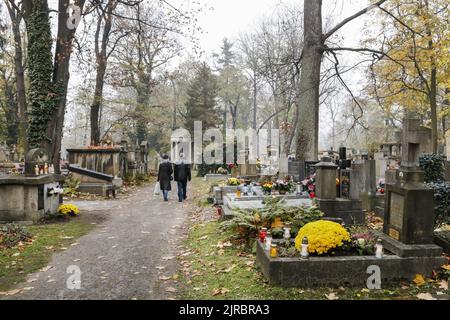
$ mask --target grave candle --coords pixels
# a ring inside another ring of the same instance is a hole
[[[309,257],[308,246],[308,240],[306,236],[305,236],[302,241],[301,250],[301,258],[303,259],[307,259]]]
[[[383,258],[383,249],[382,240],[380,239],[378,239],[377,242],[376,246],[375,244],[376,250],[375,254],[376,258],[380,259]]]
[[[271,244],[270,251],[270,257],[272,258],[276,258],[278,253],[277,246],[276,244]]]
[[[287,240],[290,240],[291,236],[290,231],[291,229],[287,227],[284,228],[284,233],[283,238]]]
[[[264,243],[267,233],[267,228],[264,227],[260,230],[259,235],[259,240],[263,243]]]

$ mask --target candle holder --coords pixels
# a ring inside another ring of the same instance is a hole
[[[301,249],[301,253],[300,254],[302,259],[308,259],[309,257],[308,246],[308,240],[306,236],[305,236],[302,241]]]

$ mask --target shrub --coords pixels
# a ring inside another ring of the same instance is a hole
[[[306,236],[309,244],[308,249],[309,253],[316,253],[320,255],[328,252],[333,249],[341,247],[345,244],[350,242],[351,240],[349,232],[339,224],[334,222],[323,220],[308,223],[300,229],[295,241],[295,248],[300,251],[303,238]]]
[[[16,224],[7,224],[0,227],[0,248],[11,248],[17,246],[21,242],[25,242],[31,240],[32,236],[25,228]]]
[[[435,226],[438,227],[443,224],[450,223],[450,218],[449,214],[450,210],[450,182],[442,181],[430,183],[426,184],[431,187],[434,191],[435,209]]]
[[[72,197],[73,196],[76,194],[79,188],[80,184],[80,180],[76,179],[71,176],[69,178],[65,180],[64,185],[64,196]]]
[[[424,154],[419,157],[419,164],[422,170],[424,170],[425,182],[435,182],[444,180],[444,159],[443,155],[437,154]]]
[[[422,170],[424,170],[425,181],[429,187],[430,187],[434,190],[435,210],[435,226],[438,227],[443,224],[449,222],[450,200],[450,182],[444,182],[444,157],[439,154],[422,154],[419,159],[419,163]]]
[[[58,210],[58,214],[61,216],[77,216],[79,213],[79,208],[76,206],[72,204],[63,204],[59,206]]]

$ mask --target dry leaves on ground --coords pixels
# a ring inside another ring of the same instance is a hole
[[[437,299],[433,297],[430,293],[421,293],[416,296],[416,297],[421,300],[437,300]]]
[[[340,298],[333,292],[329,293],[331,294],[326,294],[325,297],[329,300],[337,300]]]
[[[213,296],[223,295],[229,292],[229,289],[225,288],[217,288],[219,289],[214,289],[212,293],[212,297]]]

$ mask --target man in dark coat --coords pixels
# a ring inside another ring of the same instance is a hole
[[[180,159],[175,163],[174,168],[174,178],[177,182],[178,194],[179,202],[183,202],[182,201],[187,199],[187,182],[192,180],[191,179],[191,171],[190,166],[186,161],[184,158],[184,154],[182,152],[180,155]]]
[[[172,165],[169,160],[169,156],[165,153],[162,158],[162,161],[159,166],[158,177],[158,182],[159,180],[161,190],[163,195],[164,201],[168,201],[168,194],[171,189],[171,183],[173,170]]]

